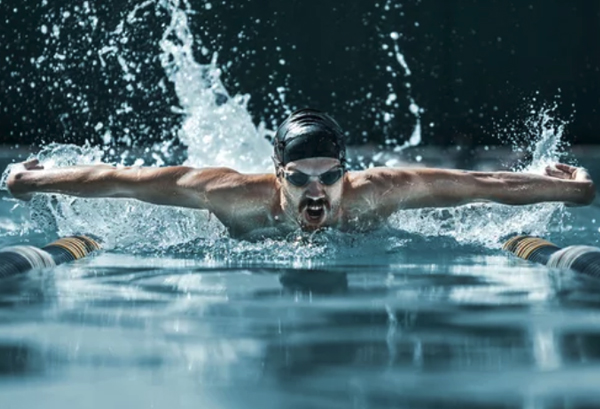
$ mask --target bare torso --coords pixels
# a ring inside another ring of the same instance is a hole
[[[248,182],[240,192],[238,197],[230,197],[224,202],[218,202],[208,208],[227,228],[232,237],[243,238],[261,238],[279,236],[286,236],[302,228],[294,216],[285,211],[277,177],[272,173],[262,175],[245,175]],[[346,232],[369,231],[382,227],[392,213],[400,209],[399,204],[412,194],[408,190],[398,189],[392,194],[388,194],[388,190],[382,186],[381,176],[374,171],[346,172],[343,182],[343,190],[339,212],[334,219],[322,226]],[[408,204],[403,207],[414,207]],[[402,193],[407,194],[403,199]]]
[[[301,228],[297,221],[284,210],[281,197],[279,184],[275,175],[255,175],[250,177],[253,181],[245,190],[245,194],[231,200],[226,204],[220,203],[209,210],[225,225],[232,237],[243,238],[259,238],[279,236],[286,236]],[[385,221],[391,212],[383,212],[378,207],[373,194],[368,192],[361,181],[365,176],[361,172],[350,172],[345,175],[342,202],[339,214],[332,222],[325,226],[343,231],[359,231],[370,230],[380,227]]]

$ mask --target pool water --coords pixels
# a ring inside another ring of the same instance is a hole
[[[4,280],[0,284],[0,408],[125,407],[168,408],[393,408],[594,408],[600,398],[600,284],[567,272],[558,272],[517,259],[493,247],[461,243],[449,237],[433,237],[390,230],[360,236],[315,238],[295,243],[279,243],[280,248],[290,252],[288,262],[248,257],[260,243],[239,243],[224,237],[220,243],[196,242],[158,252],[128,252],[117,247],[85,260]],[[570,230],[547,233],[559,245],[597,242],[598,228],[588,222],[600,214],[595,206],[569,210]],[[26,217],[5,198],[0,213],[4,229],[2,245],[28,242],[43,246],[49,239],[49,233],[10,234],[10,221]],[[195,245],[205,254],[212,245],[222,250],[215,257],[194,256]],[[237,258],[222,248],[237,248]]]
[[[553,204],[520,208],[492,205],[465,206],[458,209],[406,211],[392,217],[388,228],[368,234],[323,233],[254,242],[231,240],[216,220],[203,212],[151,206],[128,200],[89,200],[40,195],[27,205],[16,203],[0,192],[0,247],[25,243],[42,246],[59,237],[75,234],[95,234],[106,248],[94,257],[43,271],[35,271],[0,281],[0,408],[371,408],[594,408],[600,398],[600,284],[571,273],[555,271],[514,258],[500,250],[503,241],[520,232],[543,236],[562,246],[577,244],[598,245],[599,206],[565,209]],[[141,1],[114,21],[99,25],[95,7],[63,4],[46,8],[38,32],[48,36],[41,53],[32,63],[40,77],[31,79],[73,102],[63,117],[83,118],[100,146],[45,145],[36,154],[46,167],[99,163],[150,165],[228,166],[244,172],[272,171],[272,147],[266,139],[276,124],[259,123],[247,110],[249,95],[230,95],[219,77],[229,62],[218,60],[218,44],[191,30],[188,21],[203,23],[186,0]],[[458,152],[459,146],[427,157],[421,145],[421,108],[412,96],[410,71],[401,52],[400,33],[381,36],[395,86],[381,99],[386,112],[378,113],[385,123],[396,115],[412,119],[412,131],[381,152],[351,156],[351,167],[417,165],[457,166],[439,162]],[[565,124],[536,102],[524,104],[532,115],[522,136],[511,125],[497,135],[530,160],[518,168],[538,172],[549,162],[576,157],[583,165],[595,165],[598,152],[584,148],[587,157],[566,153],[562,137]],[[137,89],[161,111],[179,115],[178,125],[145,122],[151,114],[136,99],[97,101],[97,89],[120,83],[128,95]],[[273,83],[273,106],[281,107],[275,116],[292,110],[284,95],[303,91]],[[156,36],[145,24],[152,16],[165,18],[157,44],[146,43]],[[165,75],[159,82],[143,74],[156,71],[156,60],[157,56]],[[494,167],[512,164],[490,150]],[[93,74],[82,76],[82,67],[96,67]],[[65,120],[64,136],[76,133]],[[481,171],[491,168],[471,160]],[[2,161],[11,156],[0,150]],[[157,143],[149,135],[162,135]],[[186,155],[174,154],[181,146]],[[125,155],[116,147],[128,147]]]

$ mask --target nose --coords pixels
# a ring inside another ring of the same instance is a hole
[[[325,197],[325,193],[323,187],[318,181],[312,180],[311,180],[307,186],[306,189],[306,197],[310,199],[315,200],[321,199]]]

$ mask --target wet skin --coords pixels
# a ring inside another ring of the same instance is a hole
[[[180,166],[157,168],[133,167],[117,168],[106,165],[81,166],[46,169],[35,159],[14,166],[7,180],[8,189],[16,198],[27,200],[35,193],[57,193],[85,197],[109,197],[130,198],[157,204],[210,210],[224,224],[232,236],[238,237],[283,235],[300,229],[312,231],[327,227],[348,231],[363,231],[380,227],[393,212],[410,208],[455,206],[473,202],[490,201],[511,205],[522,205],[543,202],[562,202],[571,205],[589,205],[595,197],[595,187],[586,170],[562,164],[556,164],[547,168],[544,175],[525,174],[510,172],[475,172],[458,170],[428,169],[375,168],[356,172],[345,172],[341,178],[328,186],[318,178],[342,165],[336,158],[308,158],[289,163],[275,174],[243,174],[228,168],[195,168]],[[293,184],[284,175],[299,172],[312,176],[300,187]]]

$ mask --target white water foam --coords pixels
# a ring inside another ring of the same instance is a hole
[[[221,72],[217,65],[217,54],[215,53],[210,64],[204,65],[197,63],[193,55],[194,36],[189,32],[188,19],[189,6],[186,2],[183,9],[178,0],[161,0],[159,4],[170,12],[171,21],[160,42],[162,65],[168,78],[174,85],[185,119],[182,127],[178,134],[179,140],[187,146],[188,150],[187,164],[198,167],[215,166],[227,166],[243,172],[264,172],[272,170],[272,163],[270,159],[273,149],[264,136],[266,132],[263,127],[256,128],[247,109],[248,95],[230,97],[220,79]]]
[[[230,97],[219,79],[220,73],[216,63],[216,54],[209,64],[200,64],[195,61],[192,51],[194,40],[188,28],[187,17],[190,10],[187,2],[176,0],[161,0],[157,2],[145,2],[135,7],[110,35],[109,44],[97,53],[102,65],[117,61],[127,81],[135,80],[129,69],[131,65],[119,52],[126,54],[122,49],[128,42],[125,23],[136,24],[136,13],[152,5],[162,11],[166,11],[171,18],[160,42],[162,65],[169,80],[173,82],[180,104],[179,110],[185,119],[177,137],[188,146],[188,165],[201,167],[212,166],[226,166],[249,172],[266,171],[271,165],[270,157],[271,149],[262,128],[255,128],[246,109],[247,96]],[[157,206],[127,199],[102,200],[67,197],[59,195],[36,195],[31,202],[18,204],[29,208],[35,231],[56,231],[60,236],[83,233],[91,233],[101,237],[106,248],[124,248],[130,250],[156,250],[178,245],[199,238],[221,238],[224,234],[223,226],[206,212]],[[100,163],[104,153],[100,147],[78,147],[70,145],[52,144],[45,147],[36,155],[45,168]],[[23,234],[31,231],[31,225],[23,225]],[[109,60],[110,54],[118,57]],[[129,159],[124,155],[122,161]],[[4,173],[4,182],[8,173]]]
[[[565,205],[558,203],[546,203],[519,207],[488,203],[478,203],[452,208],[407,210],[399,212],[392,217],[391,224],[395,227],[413,233],[429,236],[444,236],[451,237],[460,243],[483,245],[490,248],[499,248],[503,239],[512,234],[523,233],[545,237],[554,228],[562,229],[560,216]],[[543,174],[546,166],[559,162],[564,155],[566,144],[562,139],[565,123],[557,120],[550,114],[554,108],[543,108],[531,111],[525,123],[525,135],[509,135],[509,139],[515,147],[526,141],[526,149],[531,157],[530,162],[522,164],[516,171],[523,173]]]
[[[405,247],[406,238],[376,234],[364,236],[328,234],[313,236],[301,233],[288,240],[268,240],[258,243],[249,243],[227,239],[222,225],[207,212],[156,206],[125,199],[101,200],[76,198],[53,195],[37,195],[28,205],[36,230],[54,231],[61,235],[91,233],[103,238],[106,247],[136,251],[170,251],[193,252],[196,258],[231,260],[261,260],[306,263],[313,259],[325,258],[342,253],[352,257],[359,240],[361,249],[372,247],[375,254],[394,252]],[[167,78],[174,86],[179,102],[176,110],[185,118],[176,136],[188,147],[187,164],[193,166],[227,166],[246,172],[270,171],[271,147],[263,136],[267,131],[262,127],[255,127],[246,108],[248,96],[230,96],[221,82],[216,53],[208,64],[200,64],[195,60],[192,50],[195,40],[188,27],[189,3],[177,0],[159,0],[143,2],[127,15],[127,24],[136,24],[136,13],[151,6],[169,13],[170,20],[159,44],[161,60]],[[450,209],[426,209],[400,212],[392,217],[390,226],[417,235],[452,238],[463,244],[471,243],[496,248],[503,235],[523,231],[543,235],[560,205],[550,204],[513,208],[499,205],[479,204]],[[49,145],[37,155],[46,167],[99,163],[104,152],[101,148]],[[524,170],[537,171],[546,163],[556,159],[563,129],[543,127],[533,132],[538,136],[533,151],[533,162]],[[135,80],[128,63],[113,43],[125,47],[126,31],[121,23],[113,32],[121,40],[107,45],[97,53],[101,65],[118,63],[129,82]],[[409,94],[410,112],[415,116],[416,124],[411,138],[397,150],[420,143],[420,109]],[[397,43],[398,36],[393,35],[395,58],[403,69],[406,77],[412,75]],[[31,225],[23,225],[23,234],[31,230]],[[536,118],[531,125],[540,125]],[[116,59],[106,59],[113,54]]]

